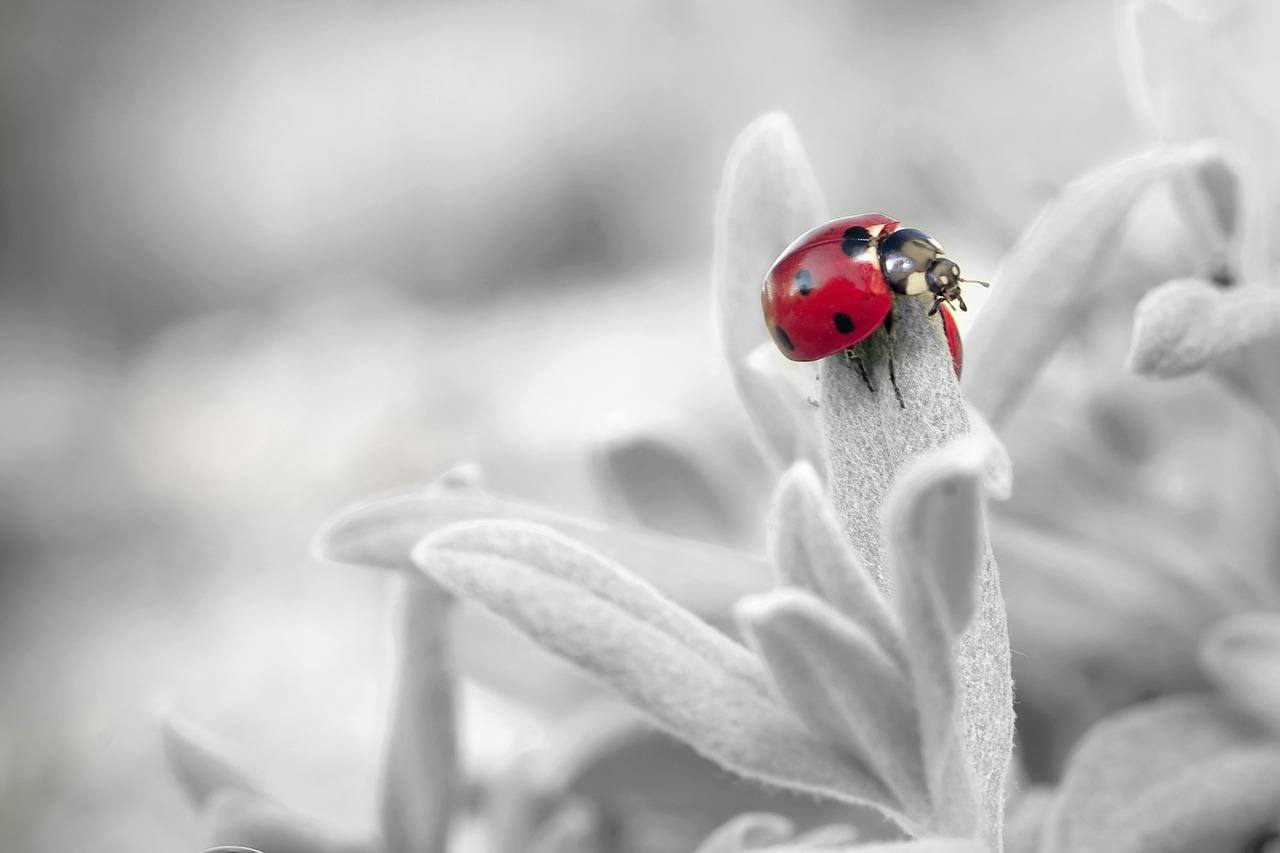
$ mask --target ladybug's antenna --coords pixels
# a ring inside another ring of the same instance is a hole
[[[985,287],[990,287],[990,283],[985,281],[965,279],[966,278],[959,278],[958,282],[967,284],[970,283],[979,284]]]

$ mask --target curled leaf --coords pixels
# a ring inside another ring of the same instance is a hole
[[[524,850],[528,853],[604,853],[609,849],[608,830],[603,818],[590,802],[579,798],[573,798],[561,804],[539,828]]]
[[[794,835],[794,827],[791,821],[780,815],[765,813],[746,813],[732,819],[720,827],[698,846],[696,853],[739,853],[766,848],[785,842]]]
[[[447,622],[454,599],[429,577],[407,576],[401,591],[398,674],[392,721],[385,752],[380,802],[381,829],[386,853],[442,853],[446,849],[451,819],[458,797],[454,685]]]
[[[549,529],[525,525],[463,525],[428,537],[414,553],[422,568],[455,593],[475,601],[513,623],[522,632],[596,676],[654,719],[659,725],[725,767],[772,784],[873,805],[890,814],[891,796],[871,773],[835,757],[773,700],[758,662],[741,647],[706,626],[698,627],[692,616],[607,561]]]
[[[1235,617],[1216,626],[1204,640],[1201,650],[1201,657],[1206,672],[1237,707],[1248,712],[1280,734],[1280,617],[1273,614],[1251,614]]]
[[[780,583],[807,590],[830,604],[867,632],[887,656],[905,666],[900,627],[884,595],[876,586],[870,574],[846,540],[839,521],[813,469],[804,462],[798,462],[778,481],[770,519],[769,553]]]
[[[198,809],[202,809],[215,794],[225,789],[254,793],[259,792],[259,785],[234,752],[232,747],[211,733],[167,708],[161,717],[161,740],[163,752],[171,770],[189,801]]]
[[[931,833],[962,832],[970,828],[933,825],[919,735],[919,723],[908,675],[865,629],[809,593],[785,588],[743,600],[737,611],[747,633],[769,667],[773,680],[790,708],[839,753],[874,771],[896,795],[899,805]]]
[[[377,847],[373,838],[359,836],[330,826],[315,818],[284,806],[262,795],[225,789],[211,799],[207,812],[209,840],[216,844],[228,842],[268,853],[374,853]]]
[[[1056,352],[1100,292],[1117,286],[1109,266],[1119,244],[1120,227],[1139,199],[1157,183],[1177,173],[1198,168],[1209,154],[1200,150],[1152,151],[1085,175],[1071,183],[1041,213],[1004,260],[985,304],[966,337],[964,386],[971,403],[1000,429],[1050,357]]]
[[[1168,283],[1148,293],[1139,304],[1135,317],[1133,336],[1128,362],[1130,370],[1157,378],[1177,377],[1202,369],[1224,356],[1233,354],[1262,339],[1280,337],[1280,290],[1260,286],[1224,289],[1201,280],[1185,279]]]
[[[818,184],[791,119],[782,113],[770,113],[756,120],[741,133],[728,156],[717,206],[712,280],[715,319],[722,351],[739,392],[759,429],[762,446],[773,462],[784,468],[796,459],[795,453],[809,451],[801,424],[790,416],[780,416],[772,404],[778,388],[767,378],[747,367],[749,356],[767,337],[760,311],[759,286],[770,265],[792,240],[822,220],[825,207]]]

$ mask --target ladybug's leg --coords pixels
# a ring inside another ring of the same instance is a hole
[[[895,355],[896,334],[893,322],[893,314],[892,309],[885,319],[884,326],[889,339],[888,368],[890,381],[901,408],[905,409],[905,401],[896,380]]]
[[[864,382],[869,390],[874,393],[876,390],[872,384],[868,373],[862,359],[860,352],[856,351],[853,346],[844,350],[844,355],[847,361],[855,365]]]

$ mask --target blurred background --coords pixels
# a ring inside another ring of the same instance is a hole
[[[490,489],[599,518],[613,517],[589,475],[592,448],[633,431],[702,432],[746,448],[750,438],[716,352],[707,299],[712,211],[724,156],[740,128],[763,112],[782,108],[794,116],[835,213],[883,210],[934,234],[971,275],[984,278],[1041,205],[1075,174],[1143,146],[1121,84],[1112,0],[1050,6],[995,0],[763,4],[664,0],[424,2],[69,0],[0,0],[0,800],[0,845],[7,849],[148,853],[197,848],[199,824],[165,773],[155,735],[156,708],[168,702],[233,739],[296,806],[367,824],[390,677],[385,576],[312,562],[307,542],[328,513],[377,489],[430,480],[459,459],[481,463]],[[518,714],[482,692],[467,695],[479,761],[519,740]]]

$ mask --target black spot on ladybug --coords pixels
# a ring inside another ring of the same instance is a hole
[[[810,294],[814,288],[812,277],[808,270],[802,269],[796,272],[794,280],[798,291],[802,296],[806,296]]]
[[[860,226],[854,226],[844,231],[841,249],[847,256],[852,257],[862,254],[868,249],[871,243],[871,235],[867,228]]]
[[[789,351],[794,351],[794,345],[785,331],[781,326],[775,326],[775,334],[780,343]]]
[[[833,316],[834,325],[841,334],[850,334],[854,329],[854,325],[849,315],[837,312]]]

